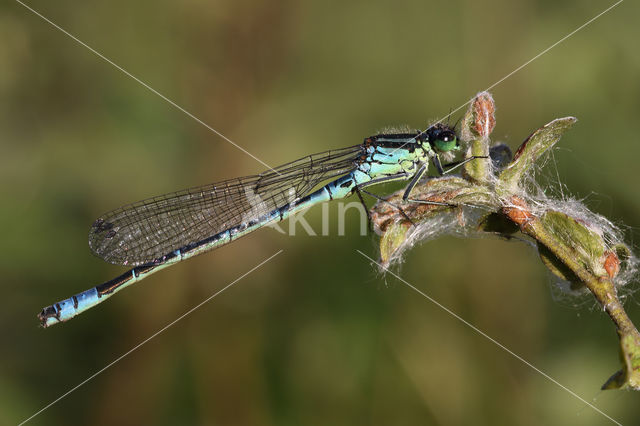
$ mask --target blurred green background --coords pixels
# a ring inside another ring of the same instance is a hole
[[[347,236],[307,236],[302,228],[294,238],[266,228],[217,251],[165,270],[68,323],[43,331],[34,317],[42,307],[111,278],[125,270],[93,257],[87,247],[87,227],[103,212],[145,197],[264,170],[263,166],[132,80],[20,5],[10,1],[0,5],[0,192],[2,307],[0,311],[0,424],[18,423],[280,249],[283,253],[35,418],[31,424],[230,424],[234,425],[609,424],[607,419],[388,275],[381,275],[356,250],[377,257],[376,236],[360,236],[355,210],[347,226]],[[40,0],[27,3],[273,167],[311,153],[355,144],[387,125],[402,124],[418,127],[440,118],[612,4],[604,1],[452,1],[448,2],[193,0],[181,2],[48,2]],[[547,170],[566,184],[566,190],[626,229],[630,245],[639,238],[640,188],[638,180],[640,94],[639,5],[628,0],[496,87],[497,125],[493,136],[515,148],[532,130],[557,117],[573,115],[581,120],[561,141]],[[522,244],[490,240],[444,238],[413,249],[397,273],[622,423],[638,423],[639,393],[597,390],[619,367],[614,326],[590,298],[555,298],[548,275],[533,251]],[[631,295],[625,303],[633,320],[640,322],[638,301]],[[316,207],[304,217],[319,232],[321,209]]]

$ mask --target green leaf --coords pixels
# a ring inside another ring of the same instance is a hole
[[[513,194],[517,188],[522,178],[534,164],[536,160],[557,143],[563,134],[578,120],[574,117],[566,117],[554,120],[534,132],[524,141],[516,152],[513,161],[499,176],[500,188],[502,195]]]
[[[381,262],[384,266],[388,265],[391,259],[401,245],[405,242],[410,226],[403,224],[394,222],[388,226],[380,241],[380,248]]]
[[[550,210],[545,213],[540,219],[541,221],[552,235],[561,241],[567,246],[575,251],[581,251],[590,257],[602,257],[607,248],[603,239],[599,234],[589,228],[584,224],[576,219],[562,212]]]
[[[631,333],[629,334],[622,334],[620,337],[620,354],[622,361],[623,369],[615,373],[602,385],[601,389],[604,390],[624,388],[625,389],[640,390],[640,343],[635,335]]]
[[[556,276],[565,281],[570,283],[571,290],[578,290],[585,287],[585,285],[567,265],[559,259],[544,245],[538,242],[537,241],[538,252],[543,264]]]

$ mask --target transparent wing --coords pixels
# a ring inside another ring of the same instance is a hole
[[[89,232],[89,246],[95,254],[110,263],[135,266],[150,262],[172,251],[216,234],[248,220],[255,219],[287,203],[292,202],[306,195],[322,182],[353,170],[355,161],[361,153],[361,145],[311,155],[260,174],[238,178],[158,196],[121,207],[105,214],[95,221]]]

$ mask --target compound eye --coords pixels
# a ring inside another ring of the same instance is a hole
[[[452,132],[443,132],[434,142],[435,148],[440,151],[444,152],[453,150],[458,147],[456,134]]]

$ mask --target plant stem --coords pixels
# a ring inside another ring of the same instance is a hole
[[[574,252],[568,249],[566,245],[553,236],[539,219],[531,213],[523,200],[514,196],[511,200],[512,206],[503,208],[503,214],[518,225],[523,233],[527,234],[546,247],[574,273],[588,288],[615,324],[621,343],[620,349],[625,369],[615,374],[603,387],[610,388],[626,386],[636,389],[640,388],[640,334],[625,311],[618,297],[616,288],[610,277],[596,275],[577,259]]]

